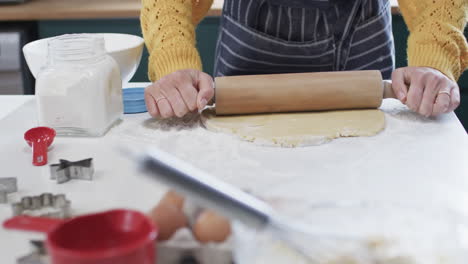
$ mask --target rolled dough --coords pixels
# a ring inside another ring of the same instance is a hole
[[[383,112],[377,109],[355,110],[299,113],[269,114],[234,116],[216,116],[214,109],[205,109],[202,114],[202,121],[204,125],[208,130],[216,132],[222,132],[235,135],[241,139],[262,145],[286,147],[296,147],[322,144],[336,138],[341,137],[372,136],[375,135],[385,128],[385,117]]]

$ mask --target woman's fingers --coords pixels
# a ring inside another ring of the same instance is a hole
[[[401,102],[405,103],[406,102],[408,89],[407,83],[405,79],[405,70],[402,68],[398,69],[396,69],[392,74],[392,88],[394,93],[398,98]]]
[[[157,82],[147,88],[147,93],[152,97],[155,104],[153,109],[153,105],[151,104],[151,100],[148,100],[147,106],[151,116],[155,117],[159,117],[166,118],[174,116],[175,114],[173,110],[169,100],[161,91],[161,83]]]
[[[211,75],[192,69],[187,69],[174,72],[165,76],[150,86],[145,91],[145,100],[149,113],[154,117],[160,117],[167,118],[175,116],[181,117],[188,113],[196,110],[197,108],[202,109],[213,96],[214,92]]]
[[[460,102],[460,95],[457,83],[452,80],[439,71],[428,67],[407,67],[398,69],[392,74],[393,89],[401,101],[405,103],[412,110],[428,117],[450,112],[456,109]],[[405,100],[402,100],[400,92],[404,91],[408,84],[409,86]]]
[[[410,109],[416,112],[418,112],[421,104],[423,95],[424,89],[423,83],[416,81],[412,81],[410,85],[410,86],[407,97],[406,104]]]
[[[448,112],[450,104],[451,99],[451,95],[450,91],[442,90],[437,94],[437,97],[434,104],[433,111],[432,115],[435,116],[444,113]]]
[[[190,111],[191,112],[196,110],[197,106],[197,91],[194,85],[194,81],[196,77],[198,71],[194,70],[181,70],[168,75],[170,78],[169,82],[175,87],[182,100],[185,105],[187,110],[183,109],[186,111],[183,115]],[[184,108],[183,106],[179,108]]]
[[[160,90],[161,93],[166,100],[160,100],[160,102],[164,104],[166,103],[170,104],[174,114],[178,117],[182,117],[183,116],[189,112],[188,107],[186,106],[184,101],[177,88],[172,86],[170,85],[172,84],[168,84],[164,85],[161,85]],[[159,107],[159,103],[158,101],[158,105]]]
[[[169,87],[164,88],[164,83],[156,82],[151,86],[147,89],[149,93],[154,100],[155,106],[153,109],[151,103],[151,99],[149,104],[147,104],[148,109],[153,117],[158,117],[167,118],[175,116],[176,112],[174,110],[173,105],[176,105],[171,101],[177,101],[173,99],[174,95],[173,94],[169,95],[164,93],[163,89],[169,90]],[[151,111],[153,111],[157,114],[153,115]]]
[[[170,103],[168,99],[161,94],[161,95],[157,100],[156,98],[157,104],[159,111],[162,118],[169,118],[175,116],[175,114]]]
[[[147,109],[149,113],[152,117],[159,117],[160,115],[156,102],[154,98],[151,94],[152,87],[150,86],[148,86],[145,90],[144,94],[145,102]]]
[[[419,108],[418,112],[422,115],[426,117],[433,115],[434,107],[439,91],[444,88],[445,82],[441,79],[436,76],[432,76],[424,79],[422,83],[424,86],[423,96]]]
[[[197,99],[198,109],[201,110],[206,106],[209,101],[213,98],[214,94],[213,80],[212,77],[205,73],[201,72],[200,72],[197,85],[198,85],[198,94]]]
[[[460,96],[460,90],[458,84],[455,83],[455,84],[451,90],[451,98],[449,107],[447,111],[445,112],[451,112],[455,110],[460,104],[461,101]]]
[[[184,83],[177,87],[178,90],[185,104],[190,112],[196,111],[197,107],[197,91],[195,87],[190,83]]]

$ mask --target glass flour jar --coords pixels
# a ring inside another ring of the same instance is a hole
[[[123,116],[122,85],[119,67],[112,57],[107,54],[105,50],[103,37],[87,34],[71,34],[52,38],[48,44],[48,63],[39,73],[36,80],[36,97],[38,108],[39,125],[55,128],[57,135],[68,136],[102,136]]]

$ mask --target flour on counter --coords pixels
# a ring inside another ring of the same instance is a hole
[[[466,264],[466,256],[462,247],[455,242],[456,233],[452,229],[451,218],[442,211],[436,214],[420,211],[413,212],[413,208],[408,207],[409,214],[404,214],[403,208],[396,207],[389,211],[389,205],[384,203],[375,203],[370,215],[366,206],[360,207],[331,207],[324,208],[290,203],[289,206],[300,207],[301,211],[292,214],[287,222],[302,221],[309,233],[305,233],[301,231],[290,231],[287,236],[301,248],[301,252],[294,250],[285,242],[278,239],[269,232],[252,230],[237,222],[234,225],[236,262],[257,264],[266,263],[323,264]],[[314,261],[309,260],[306,256],[311,256]],[[428,217],[433,216],[434,220]]]
[[[107,137],[143,150],[149,147],[158,147],[227,182],[261,197],[278,197],[287,201],[282,206],[291,207],[299,201],[318,202],[337,200],[362,200],[425,203],[431,204],[453,202],[459,198],[457,186],[444,184],[447,180],[446,176],[439,178],[429,177],[424,173],[412,175],[405,174],[405,166],[397,166],[388,159],[391,153],[399,160],[411,161],[417,165],[420,160],[414,158],[414,152],[410,151],[415,144],[414,136],[427,138],[427,145],[421,149],[438,149],[438,143],[431,140],[432,135],[439,136],[446,125],[444,116],[434,120],[420,117],[407,112],[407,108],[394,100],[385,100],[381,109],[386,113],[386,129],[374,137],[352,138],[342,138],[324,145],[299,148],[274,148],[255,145],[224,134],[207,131],[200,124],[199,116],[195,114],[184,117],[165,120],[151,119],[148,114],[127,115],[124,122],[110,131]],[[415,127],[424,130],[423,135],[414,135]],[[379,168],[380,174],[374,174],[375,170],[369,169],[370,164]],[[305,210],[300,214],[302,219],[306,220],[309,213]],[[457,144],[449,136],[444,144]],[[422,173],[426,168],[433,170],[439,168],[427,168],[427,165],[421,164]],[[406,262],[392,262],[388,259],[387,263],[400,264]],[[355,171],[348,175],[342,171]],[[414,186],[419,189],[415,197]],[[433,155],[429,152],[420,155]],[[459,187],[466,185],[460,183]],[[270,264],[281,263],[277,261]]]
[[[430,179],[422,175],[409,178],[399,173],[393,173],[400,168],[388,162],[388,152],[408,161],[418,162],[410,151],[414,145],[415,127],[424,127],[424,137],[439,136],[446,123],[443,116],[437,120],[426,119],[408,112],[407,108],[395,100],[385,100],[381,108],[386,113],[386,129],[374,137],[341,138],[324,145],[292,149],[260,146],[240,140],[233,136],[208,131],[200,125],[199,115],[192,114],[185,117],[162,120],[153,119],[147,114],[126,115],[125,121],[110,131],[107,137],[132,145],[138,145],[142,149],[153,146],[160,148],[222,179],[246,189],[251,189],[256,193],[281,194],[289,197],[308,195],[325,198],[330,196],[326,186],[328,180],[336,171],[349,170],[360,171],[359,177],[340,174],[339,185],[333,185],[336,199],[342,198],[339,194],[351,193],[359,198],[388,195],[384,198],[392,200],[396,197],[378,188],[367,188],[376,185],[391,189],[393,185],[401,193],[407,193],[411,199],[417,199],[410,188],[412,180],[422,188]],[[379,167],[382,175],[378,177],[365,170],[370,161]],[[314,177],[314,194],[310,193],[308,184],[301,184],[301,182],[309,182],[310,177]],[[426,149],[439,149],[436,143],[428,139]],[[291,193],[283,193],[288,185],[294,186],[295,191]],[[401,186],[395,185],[395,179],[400,179],[408,184]],[[219,162],[220,159],[228,162]],[[360,183],[366,183],[365,187]],[[339,168],[334,165],[339,164]]]
[[[366,241],[362,241],[363,250],[354,251],[345,249],[338,244],[334,245],[334,249],[327,248],[327,245],[322,245],[324,248],[321,257],[315,256],[313,261],[309,260],[307,257],[296,251],[283,242],[272,238],[266,238],[256,241],[256,246],[254,251],[251,247],[250,252],[236,252],[236,262],[244,264],[282,263],[301,264],[452,264],[461,263],[449,258],[429,256],[433,253],[427,252],[431,254],[421,258],[415,258],[413,254],[404,250],[400,249],[396,243],[392,243],[384,239],[376,240],[370,238]],[[244,250],[250,250],[245,248]]]
[[[437,118],[433,117],[429,117],[429,118],[422,116],[408,108],[406,105],[401,104],[398,100],[394,99],[386,99],[385,104],[383,104],[382,109],[387,114],[399,119],[404,120],[421,123],[430,123],[432,122]]]

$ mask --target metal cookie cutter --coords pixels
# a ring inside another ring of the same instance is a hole
[[[17,264],[45,264],[50,262],[47,259],[47,254],[44,243],[43,241],[35,240],[30,241],[30,242],[33,247],[33,251],[29,254],[24,256],[17,259]]]
[[[59,184],[67,182],[72,179],[88,180],[92,181],[94,173],[94,168],[92,158],[82,160],[73,162],[66,160],[60,159],[58,164],[54,164],[50,165],[51,179],[56,180]]]
[[[45,193],[38,196],[23,197],[20,202],[12,204],[13,215],[15,216],[24,214],[29,215],[45,217],[62,218],[66,218],[70,217],[71,206],[71,202],[67,200],[65,195],[63,194],[54,195],[50,193]]]
[[[8,201],[7,196],[10,193],[16,192],[17,190],[17,179],[13,177],[8,177],[10,178],[0,178],[0,203],[5,203]]]

